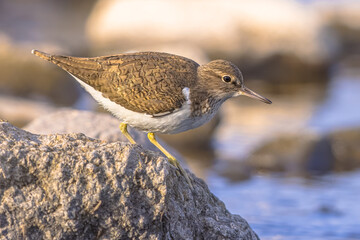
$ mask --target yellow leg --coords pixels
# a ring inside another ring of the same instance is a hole
[[[127,124],[123,123],[121,123],[120,126],[119,126],[122,133],[130,142],[130,143],[135,144],[137,143],[135,141],[128,132],[127,129]]]
[[[180,172],[185,178],[189,185],[190,185],[191,189],[193,189],[193,186],[187,174],[176,159],[176,158],[171,155],[164,147],[160,145],[158,141],[156,140],[155,135],[154,133],[148,133],[148,138],[152,144],[154,144],[161,152],[165,154],[169,161],[173,166],[177,167]]]

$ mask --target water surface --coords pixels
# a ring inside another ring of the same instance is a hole
[[[238,214],[247,220],[251,226],[261,239],[285,239],[289,240],[308,239],[351,240],[356,239],[360,239],[360,170],[352,173],[325,176],[314,180],[291,178],[256,176],[249,180],[234,184],[229,184],[226,180],[214,176],[209,179],[209,186],[211,191],[220,199],[224,202],[231,213]]]
[[[208,178],[208,183],[211,191],[224,202],[231,213],[238,214],[246,219],[261,239],[292,239],[296,240],[305,239],[353,240],[360,239],[360,169],[350,173],[334,174],[315,178],[311,180],[302,178],[288,178],[274,175],[268,176],[255,175],[249,180],[231,184],[224,178],[213,175]],[[266,140],[271,140],[274,136],[287,132],[294,132],[313,131],[323,134],[343,129],[360,126],[360,74],[344,74],[344,70],[333,74],[329,83],[325,99],[321,102],[312,102],[307,99],[295,98],[284,101],[279,100],[274,102],[272,109],[254,105],[248,109],[235,106],[236,111],[244,114],[237,119],[226,120],[224,125],[220,127],[220,133],[214,142],[220,161],[226,161],[226,156],[230,156],[234,159],[241,161]],[[245,117],[249,117],[252,121],[244,121]]]

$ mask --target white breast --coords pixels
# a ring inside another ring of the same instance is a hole
[[[147,114],[135,112],[127,109],[113,102],[109,99],[104,97],[100,91],[98,91],[92,87],[71,74],[92,96],[95,100],[99,102],[102,106],[113,114],[122,122],[126,123],[133,127],[147,132],[162,133],[173,134],[189,130],[198,127],[212,118],[212,116],[205,116],[200,118],[196,118],[191,117],[191,112],[190,89],[186,87],[182,91],[186,99],[186,101],[183,106],[179,109],[170,114],[162,116],[156,117]]]

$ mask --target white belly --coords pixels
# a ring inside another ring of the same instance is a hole
[[[199,117],[195,118],[191,117],[191,102],[187,101],[179,110],[177,110],[170,114],[164,116],[156,117],[147,114],[135,112],[127,109],[113,102],[109,99],[104,97],[101,92],[96,90],[92,87],[72,75],[92,96],[98,102],[106,109],[116,116],[120,121],[140,130],[148,132],[161,133],[173,134],[189,130],[200,126],[211,119],[213,116],[213,114],[206,114],[200,118]]]

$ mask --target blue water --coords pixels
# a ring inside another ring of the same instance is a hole
[[[280,240],[284,239],[291,240],[309,239],[350,240],[360,239],[360,169],[350,173],[334,174],[325,176],[310,180],[302,178],[288,178],[277,176],[263,176],[255,175],[250,180],[231,184],[225,179],[213,175],[208,178],[208,183],[211,191],[224,202],[231,213],[238,214],[247,220],[251,226],[261,239]],[[321,133],[327,133],[341,129],[360,126],[360,74],[348,75],[342,71],[333,74],[329,84],[326,97],[323,102],[318,103],[316,108],[307,125],[311,129]],[[230,145],[233,143],[229,142],[224,145]]]
[[[296,240],[305,239],[321,239],[338,240],[342,239],[347,240],[360,239],[360,171],[351,173],[326,176],[315,180],[310,180],[295,178],[282,178],[258,176],[253,177],[251,180],[234,184],[230,184],[223,179],[215,177],[210,178],[208,183],[211,190],[214,194],[224,202],[231,213],[238,214],[247,220],[251,226],[261,239],[292,239]]]

